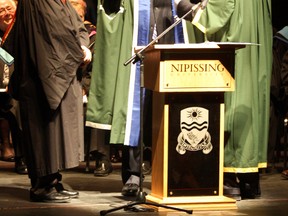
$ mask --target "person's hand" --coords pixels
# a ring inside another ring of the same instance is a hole
[[[205,9],[207,5],[209,0],[201,0],[201,9],[204,10]]]
[[[177,6],[181,0],[174,0],[175,5]]]
[[[91,62],[92,56],[91,51],[86,47],[82,45],[81,47],[84,54],[84,59],[83,60],[86,65],[88,63]]]

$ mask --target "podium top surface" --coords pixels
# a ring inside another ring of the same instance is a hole
[[[207,48],[208,49],[212,49],[229,48],[238,49],[246,47],[248,45],[256,45],[258,44],[250,43],[231,42],[206,42],[202,43],[198,43],[182,44],[156,44],[152,46],[155,49],[203,49]]]
[[[182,44],[156,44],[149,46],[151,47],[139,46],[135,48],[135,52],[137,53],[137,52],[147,48],[147,52],[149,50],[174,50],[193,49],[239,49],[244,48],[249,45],[260,45],[258,44],[252,43],[232,42],[206,42],[202,43],[198,43]]]

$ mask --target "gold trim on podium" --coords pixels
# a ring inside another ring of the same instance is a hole
[[[193,196],[177,197],[173,197],[159,198],[155,196],[151,195],[147,195],[146,197],[147,201],[148,201],[169,206],[171,206],[188,210],[220,210],[230,210],[237,209],[237,207],[234,199],[223,196]],[[169,210],[159,207],[153,207],[159,211],[169,211]]]

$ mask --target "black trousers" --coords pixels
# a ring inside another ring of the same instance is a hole
[[[124,185],[130,177],[131,175],[140,176],[140,147],[137,147],[123,146],[122,151],[122,181]]]

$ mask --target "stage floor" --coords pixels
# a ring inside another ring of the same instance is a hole
[[[0,161],[0,216],[64,216],[95,216],[100,215],[100,211],[109,209],[128,204],[136,199],[132,197],[128,198],[121,196],[122,181],[121,183],[121,164],[113,164],[114,170],[108,177],[95,177],[93,174],[93,162],[91,162],[91,172],[85,172],[85,163],[81,163],[79,167],[69,171],[61,172],[63,176],[63,182],[66,187],[80,192],[80,198],[71,200],[71,203],[59,204],[35,203],[29,201],[29,181],[27,175],[19,175],[14,172],[14,163]],[[267,173],[262,173],[260,178],[261,188],[261,197],[256,199],[251,199],[236,201],[237,210],[226,210],[200,211],[194,210],[192,215],[225,216],[229,215],[238,216],[275,216],[286,216],[288,211],[288,180],[283,179],[278,171],[274,171]],[[120,210],[107,214],[115,216],[132,215],[142,216],[146,215],[157,216],[170,216],[187,215],[187,213],[176,211],[142,212],[136,212]],[[149,194],[150,190],[151,176],[147,175],[144,181],[144,191]]]

